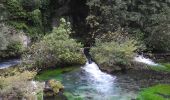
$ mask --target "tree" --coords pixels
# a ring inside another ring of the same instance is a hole
[[[168,28],[170,23],[170,2],[167,0],[116,0],[88,0],[87,3],[90,9],[90,14],[88,18],[87,16],[87,21],[91,27],[92,31],[91,33],[90,31],[91,37],[91,39],[94,39],[94,37],[99,37],[105,34],[109,33],[109,31],[113,32],[117,31],[120,27],[123,28],[124,32],[127,32],[131,34],[139,40],[144,41],[147,46],[148,50],[156,51],[160,50],[159,46],[155,44],[157,42],[155,41],[160,42],[162,46],[161,47],[161,51],[166,51],[170,48],[165,44],[170,44],[168,40],[165,38],[160,38],[161,37],[166,37],[168,33],[169,34]],[[157,34],[159,34],[159,36],[157,40],[155,40],[155,36],[158,36]],[[166,34],[162,32],[166,30]],[[159,33],[156,33],[158,30],[159,28]],[[166,29],[162,27],[167,27]]]
[[[69,35],[71,32],[70,24],[65,21],[66,20],[62,18],[59,27],[54,28],[51,34],[45,35],[41,41],[34,44],[30,49],[30,53],[26,55],[23,59],[26,63],[27,66],[26,67],[32,68],[36,68],[55,67],[56,65],[60,65],[62,66],[76,64],[81,64],[85,62],[85,59],[81,51],[82,45],[75,40],[71,38],[70,37]],[[31,62],[31,63],[29,62],[30,60]]]

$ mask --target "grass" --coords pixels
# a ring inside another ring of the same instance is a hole
[[[61,74],[62,75],[64,73],[69,72],[78,68],[80,67],[74,66],[70,66],[72,67],[68,67],[53,69],[43,71],[36,76],[35,79],[39,81],[45,81],[51,79],[56,79],[60,81],[62,80]]]
[[[161,84],[151,87],[145,89],[139,93],[137,100],[170,100],[170,84]]]

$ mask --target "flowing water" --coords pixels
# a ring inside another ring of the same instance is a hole
[[[8,68],[12,66],[14,66],[20,63],[21,62],[20,59],[11,59],[13,60],[9,60],[1,62],[0,63],[0,69]]]
[[[135,57],[134,60],[134,61],[142,63],[153,66],[158,66],[160,65],[156,63],[152,60],[148,58],[146,58],[142,55],[139,55]]]
[[[169,84],[170,82],[170,81],[167,81],[169,77],[169,74],[167,77],[163,77],[163,75],[159,74],[152,73],[149,71],[144,71],[136,70],[126,71],[128,72],[123,74],[121,73],[116,73],[113,75],[108,74],[101,71],[97,65],[93,61],[91,64],[87,63],[84,66],[67,70],[62,71],[64,68],[53,70],[47,70],[43,72],[38,76],[40,80],[56,79],[57,80],[61,81],[62,83],[65,87],[64,92],[65,94],[68,98],[68,100],[134,100],[137,96],[138,92],[143,88],[145,88],[153,85],[165,83]],[[148,59],[143,58],[141,60],[145,59],[148,64]],[[151,63],[149,59],[149,64]],[[153,66],[153,61],[152,64]]]
[[[75,97],[79,97],[84,99],[82,100],[131,100],[127,98],[132,98],[135,96],[130,93],[123,92],[121,88],[118,85],[116,81],[116,76],[112,76],[101,71],[100,70],[97,65],[94,62],[90,64],[86,63],[86,65],[81,68],[79,72],[66,74],[63,76],[65,77],[63,81],[63,83],[66,89],[67,92],[67,90],[71,92]],[[72,83],[70,83],[70,80],[72,80]]]
[[[54,75],[50,74],[47,75],[51,78],[54,78],[62,81],[62,82],[65,87],[65,93],[67,94],[68,100],[130,100],[134,98],[135,98],[136,94],[132,91],[126,91],[120,87],[117,81],[117,77],[115,76],[110,75],[101,71],[97,65],[93,62],[91,64],[87,63],[85,65],[78,69],[74,70],[73,71],[64,73],[60,75],[55,75],[55,73],[53,71],[48,73],[53,73]]]

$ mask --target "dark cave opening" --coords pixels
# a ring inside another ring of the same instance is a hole
[[[60,18],[64,18],[71,23],[71,25],[73,33],[71,36],[81,42],[86,46],[88,46],[92,43],[88,40],[90,40],[90,35],[89,34],[90,28],[88,24],[86,22],[86,18],[89,14],[90,10],[88,5],[86,5],[87,1],[88,0],[50,0],[49,4],[50,5],[46,6],[46,9],[41,10],[44,16],[43,15],[43,19],[45,15],[45,22],[46,20],[48,21],[44,24],[44,28],[45,28],[50,26],[52,30],[52,27],[56,27],[58,26],[60,22]],[[89,38],[87,38],[88,36]]]
[[[90,28],[86,23],[86,18],[89,14],[89,8],[86,4],[87,0],[71,0],[70,5],[69,3],[70,7],[70,16],[72,19],[72,26],[74,27],[72,27],[75,32],[73,35],[73,37],[75,37],[82,42],[85,46],[89,46],[90,45],[90,41],[87,40],[87,36],[89,32]]]

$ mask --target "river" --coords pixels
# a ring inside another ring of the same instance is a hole
[[[12,59],[10,60],[1,61],[0,64],[0,69],[3,69],[11,67],[19,64],[21,61],[20,59]]]
[[[60,69],[52,70],[47,70],[38,75],[43,81],[50,79],[55,79],[61,81],[65,87],[65,93],[69,99],[67,100],[132,100],[136,98],[139,91],[140,91],[144,88],[159,84],[170,84],[170,79],[169,81],[170,74],[165,74],[157,72],[150,70],[130,70],[126,72],[128,73],[116,73],[111,75],[106,73],[102,72],[97,65],[93,61],[91,64],[87,63],[83,66],[74,69],[70,71],[63,71],[63,73],[58,74],[59,70]],[[146,63],[154,65],[154,64],[155,63],[148,59],[139,57],[140,58],[135,58],[136,60],[138,59],[142,60],[143,63]]]

